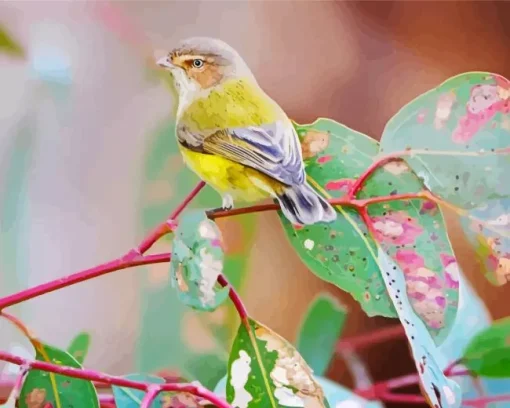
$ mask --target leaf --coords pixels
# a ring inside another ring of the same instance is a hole
[[[424,323],[414,312],[406,294],[406,284],[402,272],[394,261],[387,255],[383,249],[379,248],[378,254],[379,262],[383,269],[383,277],[390,296],[396,306],[397,312],[406,334],[420,379],[422,388],[432,405],[444,408],[458,408],[461,404],[461,390],[457,383],[447,378],[439,365],[438,361],[441,357]]]
[[[246,323],[247,327],[242,322],[232,347],[228,367],[228,376],[226,392],[228,402],[233,406],[239,408],[302,406],[306,408],[313,407],[329,407],[319,384],[313,379],[312,372],[298,352],[286,340],[254,320],[248,319]]]
[[[90,346],[90,342],[91,338],[90,333],[82,332],[77,335],[72,341],[67,351],[70,354],[75,358],[78,363],[82,364],[88,352]]]
[[[339,384],[337,384],[330,380],[324,377],[316,376],[315,380],[323,389],[326,399],[331,407],[340,408],[382,408],[383,406],[379,401],[369,401],[357,395],[352,391]],[[226,398],[226,390],[227,378],[225,375],[217,384],[214,390],[215,394],[224,398]]]
[[[336,344],[339,338],[345,322],[347,314],[346,308],[328,293],[322,293],[317,296],[309,307],[301,324],[297,344],[297,349],[316,375],[320,376],[323,375],[329,364],[334,353]]]
[[[335,285],[353,296],[369,316],[379,315],[389,317],[396,317],[395,310],[387,294],[378,266],[374,240],[369,236],[364,223],[356,212],[350,208],[338,208],[337,220],[328,224],[316,224],[297,229],[278,211],[284,229],[292,245],[300,257],[310,270],[320,278]],[[371,163],[378,150],[378,142],[329,119],[320,119],[309,125],[294,124],[301,140],[306,172],[312,186],[326,197],[342,197],[354,179],[358,177]]]
[[[227,299],[229,291],[228,287],[220,288],[216,281],[223,268],[223,251],[221,247],[220,233],[214,222],[208,219],[204,212],[197,211],[185,212],[180,218],[179,226],[175,232],[172,249],[172,259],[170,265],[171,280],[173,287],[177,289],[179,297],[184,303],[196,309],[208,311],[213,311]]]
[[[459,293],[459,268],[449,240],[441,210],[432,201],[416,199],[395,201],[368,205],[368,213],[371,220],[377,241],[399,266],[403,270],[406,283],[406,293],[415,312],[423,321],[437,344],[442,343],[454,324],[458,305]],[[386,196],[403,193],[416,193],[423,190],[422,183],[403,161],[393,161],[376,170],[364,185],[358,197],[364,199],[373,197]]]
[[[388,154],[398,152],[424,182],[428,189],[445,200],[463,208],[473,208],[491,199],[510,197],[510,183],[506,182],[510,170],[510,82],[502,76],[485,72],[468,72],[448,79],[436,88],[420,96],[402,108],[386,125],[381,140],[381,153]]]
[[[502,200],[491,200],[484,205],[470,211],[467,214],[462,220],[464,231],[469,240],[473,246],[487,278],[490,282],[498,286],[503,285],[510,280],[510,199]]]
[[[112,390],[115,402],[117,408],[139,408],[142,401],[147,392],[145,392],[140,390],[112,385]],[[129,380],[143,382],[153,384],[164,384],[165,380],[162,378],[157,376],[145,374],[134,373],[121,377]],[[152,405],[155,406],[161,406],[162,402],[162,395],[160,394]]]
[[[477,375],[497,378],[506,377],[510,377],[510,317],[495,321],[490,327],[475,336],[465,350],[461,361],[470,371]]]
[[[24,51],[20,44],[12,38],[12,37],[2,25],[0,25],[0,51],[13,56],[20,57],[24,57]]]
[[[44,403],[50,403],[55,408],[66,408],[70,406],[74,408],[99,408],[99,403],[97,393],[91,381],[83,380],[33,369],[30,370],[25,379],[19,397],[19,408],[33,408]],[[76,368],[82,368],[82,366],[67,352],[54,347],[41,343],[36,340],[31,339],[36,351],[36,360],[42,361],[58,365]]]

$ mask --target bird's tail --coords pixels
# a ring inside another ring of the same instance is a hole
[[[305,184],[290,186],[286,187],[275,195],[280,204],[282,212],[291,223],[302,225],[308,225],[320,222],[331,222],[335,220],[337,215],[336,212],[331,205],[308,185],[305,180]]]

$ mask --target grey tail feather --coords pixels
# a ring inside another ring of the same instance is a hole
[[[286,187],[277,197],[281,207],[282,211],[288,220],[293,224],[306,225],[314,224],[318,222],[331,222],[335,220],[337,216],[336,212],[333,208],[327,201],[308,185],[306,182],[303,184]]]

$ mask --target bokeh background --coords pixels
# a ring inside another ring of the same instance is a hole
[[[298,122],[305,123],[327,116],[378,139],[387,120],[407,102],[455,74],[475,70],[491,71],[510,77],[510,2],[367,1],[363,2],[219,1],[117,1],[113,2],[7,1],[0,2],[0,22],[20,41],[27,53],[23,60],[0,55],[0,296],[115,258],[137,243],[189,190],[196,178],[184,168],[176,152],[171,130],[175,100],[163,83],[146,66],[152,51],[169,49],[183,37],[202,35],[220,37],[242,53],[264,89]],[[221,310],[212,316],[190,314],[175,301],[164,266],[123,271],[47,295],[13,309],[43,340],[64,347],[78,331],[87,330],[94,336],[87,366],[117,374],[134,371],[179,368],[192,373],[197,367],[196,352],[208,356],[212,367],[226,355],[225,343],[235,328],[230,310]],[[275,214],[270,213],[221,223],[227,245],[243,278],[234,276],[254,317],[292,341],[308,303],[321,289],[332,293],[350,308],[345,335],[361,334],[396,322],[380,318],[367,319],[347,294],[322,282],[305,268],[286,241]],[[495,318],[510,314],[507,288],[492,288],[483,278],[452,217],[452,240],[462,267]],[[396,340],[363,353],[376,381],[412,371],[404,340]],[[0,322],[0,348],[26,344],[11,327]],[[333,363],[328,375],[347,384],[351,381],[340,360]],[[214,208],[221,201],[211,192],[203,194],[198,204]],[[237,245],[244,238],[249,245]]]

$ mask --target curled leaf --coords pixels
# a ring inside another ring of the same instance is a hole
[[[220,288],[216,280],[223,270],[223,261],[224,255],[221,246],[221,238],[220,233],[215,223],[207,218],[204,212],[192,211],[181,216],[172,247],[172,257],[170,268],[172,286],[177,289],[178,296],[185,304],[200,310],[213,311],[227,299],[229,288]]]
[[[323,393],[322,389],[312,376],[312,371],[293,346],[281,337],[256,321],[250,319],[246,324],[241,324],[230,353],[226,391],[228,402],[233,406],[239,408],[297,407],[314,408],[329,407]]]

